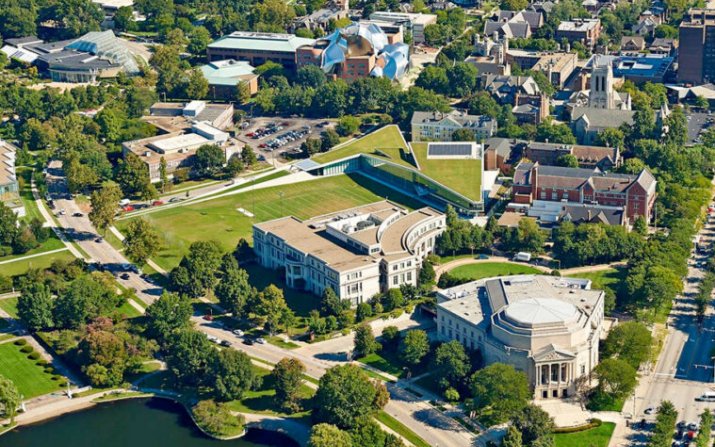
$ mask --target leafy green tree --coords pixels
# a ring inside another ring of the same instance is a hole
[[[633,321],[634,322],[626,322],[618,325],[610,331],[603,345],[603,355],[607,357],[612,357],[621,359],[629,363],[634,369],[638,369],[638,367],[650,357],[653,340],[652,339],[651,331],[642,323]]]
[[[474,397],[472,403],[474,410],[481,414],[483,420],[490,424],[502,423],[514,416],[526,405],[531,396],[528,381],[525,374],[515,370],[513,366],[500,363],[494,363],[476,372],[471,379],[471,390]]]
[[[455,340],[453,340],[442,344],[436,349],[434,363],[439,377],[445,378],[447,383],[453,386],[458,385],[461,380],[470,372],[471,368],[469,357],[466,352],[463,345]]]
[[[216,174],[221,168],[225,162],[225,156],[223,150],[218,146],[214,144],[205,144],[198,148],[194,157],[195,157],[194,167],[199,174],[203,176],[207,175],[212,176]]]
[[[99,5],[89,0],[58,0],[55,2],[51,3],[40,11],[40,20],[50,19],[58,22],[61,25],[53,30],[55,37],[61,39],[70,39],[78,37],[92,31],[99,31],[104,15]]]
[[[23,291],[17,303],[17,311],[20,319],[24,321],[28,328],[33,331],[52,328],[54,326],[53,311],[53,302],[52,293],[49,287],[43,283],[39,282],[31,282]]]
[[[303,87],[308,87],[317,88],[323,85],[327,80],[325,74],[321,68],[315,65],[307,65],[298,69],[296,77],[296,82]]]
[[[202,400],[191,409],[193,417],[197,424],[204,430],[211,434],[218,436],[234,436],[238,433],[241,433],[245,424],[245,417],[242,415],[234,416],[229,406],[224,403],[217,403],[212,400]]]
[[[318,389],[313,400],[314,404],[313,416],[317,422],[325,422],[344,429],[351,429],[357,426],[360,418],[372,416],[384,404],[378,399],[378,385],[372,381],[362,369],[357,366],[348,364],[331,367],[320,379]]]
[[[300,389],[303,384],[303,375],[306,369],[304,365],[300,360],[292,358],[282,358],[275,366],[271,374],[275,384],[275,401],[280,407],[293,412],[300,411]]]
[[[446,73],[449,81],[449,92],[451,97],[463,97],[467,96],[475,91],[477,83],[477,70],[475,66],[466,62],[459,62],[448,68]]]
[[[2,410],[2,414],[10,420],[10,425],[14,424],[16,414],[17,410],[21,403],[21,396],[15,384],[11,380],[0,375],[0,410]]]
[[[603,146],[610,147],[614,147],[623,148],[625,143],[625,135],[621,129],[613,128],[608,128],[599,132],[597,138],[597,143]]]
[[[573,168],[578,168],[579,166],[577,158],[571,154],[565,154],[558,157],[556,161],[556,165],[559,166]]]
[[[354,348],[355,357],[364,357],[380,350],[382,346],[376,340],[371,327],[367,324],[362,324],[355,329]]]
[[[553,433],[555,427],[554,422],[550,415],[539,406],[532,404],[528,404],[516,414],[513,420],[513,424],[521,433],[522,442],[528,446],[554,446]]]
[[[191,33],[187,47],[187,51],[195,55],[203,55],[205,52],[208,45],[212,41],[210,32],[206,28],[202,26],[197,26]]]
[[[501,446],[504,447],[523,447],[522,437],[521,433],[518,428],[513,425],[508,427],[505,437],[503,438]]]
[[[430,284],[435,281],[436,274],[432,265],[428,260],[424,260],[422,264],[422,268],[420,270],[418,278],[418,282],[421,286]]]
[[[207,80],[199,69],[193,69],[189,74],[185,87],[185,96],[190,99],[198,99],[207,98],[209,91],[209,85]]]
[[[150,182],[148,167],[136,154],[130,152],[125,155],[124,159],[119,162],[115,175],[115,179],[120,186],[125,195],[132,196],[139,196],[147,189]]]
[[[358,131],[360,124],[360,119],[354,116],[346,115],[341,117],[336,128],[336,130],[340,136],[349,136],[354,134]]]
[[[257,306],[254,310],[255,314],[264,319],[266,328],[272,335],[282,328],[286,329],[295,323],[295,316],[292,310],[288,306],[284,298],[283,291],[271,283],[263,291],[259,293]]]
[[[381,302],[385,311],[391,311],[404,305],[404,297],[400,288],[390,288],[384,295],[381,300]]]
[[[570,127],[565,124],[554,124],[549,118],[538,125],[536,139],[539,141],[548,141],[552,143],[569,144],[576,144],[576,139]]]
[[[204,295],[207,291],[213,289],[217,280],[215,274],[221,264],[222,258],[221,249],[215,241],[198,241],[191,244],[189,248],[189,252],[182,260],[179,265],[171,271],[170,280],[175,290],[192,298],[197,298]]]
[[[161,237],[157,230],[147,221],[140,217],[140,218],[130,220],[125,230],[125,238],[122,242],[125,250],[124,253],[134,262],[140,265],[145,264],[147,260],[156,255],[163,245]]]
[[[190,300],[179,297],[177,294],[164,291],[158,300],[154,301],[146,310],[146,329],[149,336],[163,341],[168,340],[172,333],[190,327],[190,319],[193,313],[193,309]]]
[[[0,35],[4,38],[16,38],[33,35],[37,34],[36,25],[38,15],[37,6],[33,0],[2,0],[0,3]]]
[[[608,358],[599,363],[594,370],[595,376],[599,379],[598,390],[617,399],[626,396],[635,386],[637,382],[636,375],[638,371],[625,360],[615,358]]]
[[[220,351],[214,356],[210,369],[212,377],[214,391],[216,398],[222,401],[228,401],[241,399],[246,392],[259,386],[261,379],[256,373],[249,356],[244,352],[229,348]]]
[[[469,114],[488,116],[495,119],[500,115],[500,109],[499,105],[489,93],[485,91],[480,91],[470,98],[468,102]]]
[[[321,312],[325,315],[332,315],[336,316],[340,314],[345,309],[349,308],[349,301],[342,301],[339,297],[330,286],[329,286],[324,289],[321,300]]]
[[[429,352],[429,340],[425,331],[417,329],[407,331],[406,335],[400,342],[399,350],[400,358],[406,363],[412,365],[418,365]]]
[[[213,377],[209,372],[215,360],[217,352],[213,345],[203,333],[190,329],[185,329],[176,332],[169,339],[166,348],[166,361],[169,372],[180,384],[189,386],[210,383]]]
[[[695,439],[695,443],[697,447],[711,447],[711,434],[713,422],[713,415],[709,409],[705,409],[700,418],[699,431]]]
[[[321,151],[326,152],[336,145],[340,143],[340,138],[337,132],[333,129],[328,129],[321,134]]]
[[[105,182],[100,190],[95,191],[91,194],[90,199],[92,209],[88,216],[91,222],[100,233],[104,234],[109,226],[113,225],[116,213],[119,206],[119,202],[122,196],[122,192],[119,186],[113,182]]]
[[[418,77],[415,82],[416,86],[442,94],[449,92],[449,81],[446,69],[442,67],[434,65],[430,65],[425,67]]]
[[[525,10],[528,5],[528,0],[502,0],[500,7],[502,10],[517,11]]]
[[[470,129],[466,128],[462,128],[454,131],[452,135],[452,141],[476,141],[476,137],[474,132]]]
[[[245,307],[250,298],[257,293],[250,283],[248,274],[245,270],[240,268],[237,260],[231,253],[224,256],[220,270],[221,274],[221,279],[214,291],[215,295],[219,300],[221,306],[236,317],[242,317],[245,313]]]
[[[115,292],[109,282],[102,282],[89,275],[84,275],[71,282],[68,288],[60,294],[56,300],[53,310],[53,315],[56,325],[61,328],[75,329],[98,316],[107,314],[115,308],[121,299]]]
[[[352,439],[349,433],[340,429],[334,425],[323,423],[313,425],[308,445],[310,447],[353,447]]]
[[[354,446],[369,447],[384,447],[386,439],[386,434],[375,420],[370,418],[361,418],[357,426],[351,430],[352,441]]]
[[[243,146],[241,154],[241,158],[245,166],[249,168],[254,166],[258,161],[257,156],[255,152],[252,147],[248,145]]]
[[[323,84],[317,88],[311,104],[309,113],[313,116],[324,116],[339,117],[345,114],[348,107],[349,96],[348,95],[348,85],[343,79],[337,79]]]
[[[134,21],[133,8],[130,6],[123,6],[118,8],[113,18],[115,30],[118,31],[135,31],[136,27],[136,22]]]
[[[663,401],[657,410],[656,423],[650,438],[649,446],[654,447],[667,447],[671,445],[673,433],[678,414],[673,404],[669,401]]]

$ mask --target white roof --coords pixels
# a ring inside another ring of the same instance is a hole
[[[574,321],[579,318],[579,311],[573,304],[560,300],[549,298],[528,298],[508,305],[505,311],[507,319],[521,326],[534,326],[562,324]]]
[[[191,133],[152,142],[150,145],[165,152],[170,152],[180,150],[180,149],[198,146],[205,144],[212,144],[212,142],[206,138],[198,134]]]

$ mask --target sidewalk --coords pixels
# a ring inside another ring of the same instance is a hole
[[[83,259],[84,257],[69,240],[61,229],[56,225],[54,220],[45,207],[43,202],[39,195],[36,185],[33,178],[31,185],[32,192],[39,210],[45,220],[46,223],[76,258]]]

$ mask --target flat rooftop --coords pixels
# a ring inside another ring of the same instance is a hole
[[[311,45],[315,43],[315,39],[303,38],[298,37],[292,34],[267,33],[257,32],[247,32],[237,31],[222,37],[208,45],[208,48],[244,50],[251,51],[288,52],[295,52],[298,47],[305,45]]]

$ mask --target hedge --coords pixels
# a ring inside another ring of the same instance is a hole
[[[559,433],[563,434],[580,432],[596,428],[602,425],[602,420],[596,418],[592,418],[588,423],[582,425],[567,427],[558,427],[553,430],[553,433]]]

